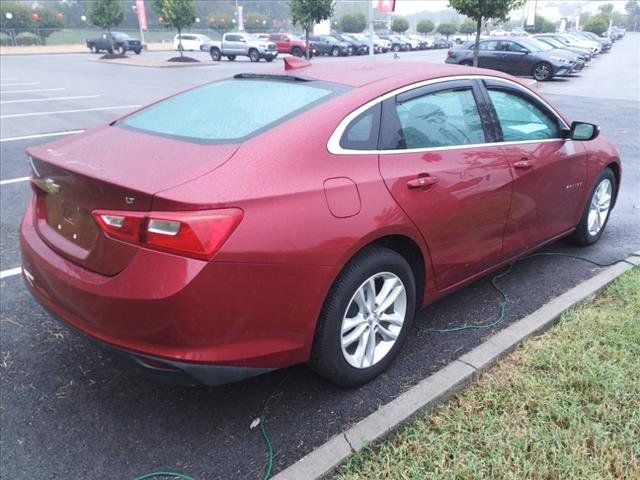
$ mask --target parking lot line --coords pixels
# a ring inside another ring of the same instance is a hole
[[[33,102],[51,101],[72,100],[78,99],[97,98],[101,96],[97,94],[95,95],[86,95],[78,96],[58,97],[42,98],[32,99],[24,99],[14,100],[0,101],[0,104],[26,103]]]
[[[4,278],[17,275],[21,273],[22,269],[21,267],[16,267],[14,268],[9,269],[1,271],[0,272],[0,279],[4,279]]]
[[[16,83],[0,84],[0,88],[4,87],[15,86],[25,86],[38,85],[41,83],[39,82],[27,82],[23,83]]]
[[[0,180],[0,186],[10,184],[26,181],[27,181],[31,178],[29,177],[21,177],[17,178],[4,180]]]
[[[10,78],[0,78],[0,82],[15,81],[19,79],[16,77],[12,77]]]
[[[0,143],[12,141],[15,141],[31,139],[57,136],[61,136],[80,133],[84,132],[84,130],[70,130],[64,131],[45,133],[28,135],[23,136],[11,137],[0,139]]]
[[[59,91],[66,90],[66,88],[62,87],[58,87],[54,88],[32,89],[13,90],[5,91],[1,91],[0,93],[4,94],[17,93],[33,93],[38,92]]]
[[[23,117],[36,116],[51,115],[71,113],[87,112],[94,111],[108,110],[125,109],[132,109],[137,108],[141,106],[139,103],[134,105],[109,106],[107,107],[99,107],[83,109],[65,110],[58,111],[36,112],[4,115],[0,115],[0,119],[14,118]]]

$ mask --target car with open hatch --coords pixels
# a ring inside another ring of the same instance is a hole
[[[48,144],[28,147],[33,192],[20,228],[24,282],[35,298],[59,319],[153,375],[214,385],[305,362],[321,375],[342,386],[360,385],[385,371],[410,335],[415,312],[469,283],[563,236],[579,245],[591,245],[602,237],[622,179],[619,153],[594,124],[569,120],[543,97],[509,75],[490,70],[439,64],[383,62],[309,62],[292,56],[284,58],[285,69],[242,74],[196,87],[139,109],[112,122]]]

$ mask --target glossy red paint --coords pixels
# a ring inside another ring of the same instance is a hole
[[[60,318],[91,337],[118,348],[163,359],[211,365],[276,368],[308,360],[318,315],[332,282],[349,259],[369,243],[402,238],[425,262],[415,270],[424,273],[420,302],[423,306],[514,258],[570,231],[577,223],[594,177],[610,163],[620,172],[618,153],[602,136],[591,142],[560,141],[512,145],[490,144],[441,151],[343,154],[329,153],[327,141],[342,119],[360,106],[388,92],[421,81],[459,75],[482,75],[518,81],[498,72],[445,65],[408,64],[355,62],[349,65],[326,62],[286,73],[357,87],[239,144],[202,145],[106,126],[47,145],[28,149],[37,173],[35,192],[21,224],[21,242],[27,286],[38,300]],[[68,232],[53,227],[76,205],[83,211],[181,212],[237,208],[244,213],[241,221],[210,262],[109,238],[90,217],[78,218],[82,245]],[[432,177],[438,180],[408,189],[408,181]],[[60,199],[47,187],[45,177],[60,187]],[[524,157],[534,165],[529,170],[515,168]],[[581,182],[581,187],[564,188]]]

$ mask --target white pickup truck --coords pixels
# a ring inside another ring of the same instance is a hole
[[[200,50],[209,52],[213,61],[219,61],[225,55],[231,62],[238,56],[247,56],[253,62],[259,62],[260,59],[264,59],[270,63],[278,54],[276,43],[261,39],[254,35],[240,32],[234,33],[225,33],[220,41],[210,41],[201,45]]]

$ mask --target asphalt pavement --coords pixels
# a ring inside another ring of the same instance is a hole
[[[280,470],[489,337],[494,330],[477,330],[443,334],[426,330],[493,320],[500,298],[487,279],[480,280],[420,312],[414,329],[402,353],[385,374],[359,389],[344,390],[329,384],[302,365],[234,384],[213,388],[159,385],[121,368],[115,359],[47,314],[26,291],[19,275],[4,275],[20,265],[17,231],[30,192],[24,148],[61,137],[39,135],[65,131],[82,130],[110,120],[142,104],[195,85],[241,72],[273,68],[282,62],[252,64],[242,59],[192,68],[149,68],[114,65],[91,61],[89,54],[0,56],[1,123],[0,164],[0,263],[4,278],[0,279],[0,428],[0,468],[3,478],[132,478],[156,470],[176,470],[201,479],[261,478],[268,457],[259,429],[250,429],[251,422],[259,415],[264,399],[289,375],[266,412],[265,422],[275,452],[275,472]],[[600,262],[615,261],[640,248],[640,98],[632,86],[640,84],[640,67],[635,56],[640,46],[640,34],[630,34],[575,78],[543,84],[539,90],[574,119],[599,123],[603,134],[620,148],[624,171],[619,201],[600,243],[588,248],[576,248],[559,241],[543,250],[581,255]],[[518,263],[510,274],[498,281],[510,299],[504,326],[520,318],[597,272],[593,265],[567,258],[539,257]],[[446,50],[400,54],[399,69],[403,61],[443,61]],[[207,61],[207,54],[195,53],[200,59]]]

